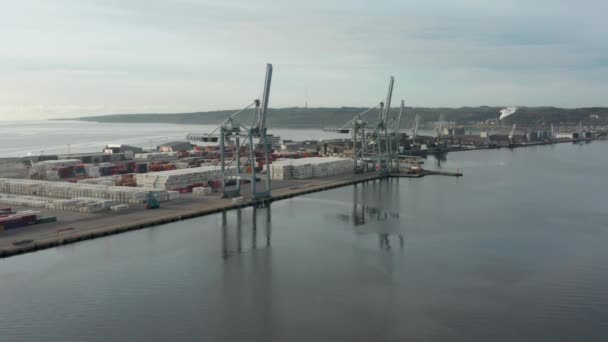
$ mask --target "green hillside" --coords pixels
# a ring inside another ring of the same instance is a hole
[[[308,128],[339,127],[367,108],[342,107],[338,108],[294,108],[269,109],[268,125],[272,127],[293,128]],[[608,108],[600,107],[568,109],[551,107],[520,107],[514,115],[505,120],[509,123],[516,123],[520,125],[547,125],[552,122],[556,124],[575,124],[581,121],[585,124],[598,125],[608,125]],[[82,117],[78,119],[84,121],[123,123],[158,123],[214,125],[219,123],[229,115],[236,111],[233,110],[167,114],[123,114]],[[466,125],[486,120],[496,120],[502,107],[492,107],[483,106],[479,107],[445,108],[418,108],[406,107],[401,127],[408,127],[416,114],[420,114],[424,123],[438,120],[440,114],[445,114],[446,120]],[[373,122],[378,115],[378,111],[373,111],[365,115],[369,122]],[[244,114],[242,118],[249,117],[248,114]],[[398,108],[393,108],[393,112],[397,112]]]

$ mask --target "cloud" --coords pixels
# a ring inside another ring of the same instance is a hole
[[[95,114],[112,113],[116,110],[189,111],[239,107],[260,94],[265,62],[275,63],[272,106],[303,105],[306,91],[312,106],[373,105],[383,97],[388,76],[396,75],[396,96],[408,99],[408,105],[443,106],[492,104],[584,106],[605,105],[608,80],[608,31],[602,17],[608,8],[604,1],[573,2],[540,0],[533,3],[521,0],[493,3],[479,0],[447,1],[380,1],[372,5],[363,0],[307,1],[236,0],[227,2],[187,0],[159,1],[135,0],[62,0],[60,5],[41,0],[0,3],[0,12],[10,13],[0,34],[0,108],[31,108],[30,117],[79,116],[89,108],[99,108]],[[39,108],[57,108],[50,112]]]

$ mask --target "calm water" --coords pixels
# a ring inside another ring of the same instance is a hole
[[[451,153],[440,167],[464,169],[465,178],[432,177],[416,180],[401,179],[348,187],[274,203],[270,209],[249,209],[220,214],[0,260],[0,340],[89,341],[502,341],[608,341],[608,211],[606,205],[608,158],[608,142],[596,142],[585,145],[563,145],[514,150]]]
[[[210,132],[217,127],[204,125],[146,124],[97,123],[91,122],[69,121],[20,121],[16,122],[0,121],[0,157],[8,157],[23,156],[30,152],[35,155],[42,154],[48,154],[67,153],[69,148],[71,152],[89,152],[100,151],[108,144],[128,144],[146,148],[156,147],[158,144],[176,140],[185,140],[187,132]],[[300,130],[270,129],[269,133],[281,136],[281,138],[298,140],[340,138],[348,138],[348,136],[317,130]]]

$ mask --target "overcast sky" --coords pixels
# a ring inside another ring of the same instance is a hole
[[[273,62],[275,69],[271,99],[271,107],[304,106],[307,97],[310,106],[373,106],[385,96],[389,75],[396,78],[394,100],[404,98],[410,106],[547,105],[571,107],[608,105],[608,0],[458,0],[375,0],[164,0],[5,0],[0,6],[0,119],[69,117],[97,114],[145,112],[176,112],[241,108],[261,94],[266,62]]]

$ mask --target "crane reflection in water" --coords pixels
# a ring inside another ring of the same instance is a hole
[[[353,197],[351,213],[337,216],[340,220],[352,226],[354,234],[362,236],[373,234],[377,234],[380,248],[384,250],[389,250],[397,246],[403,248],[405,243],[398,208],[399,197],[398,188],[395,183],[399,180],[386,180],[353,185]],[[227,259],[235,255],[262,249],[269,249],[271,245],[272,230],[271,221],[271,205],[263,208],[250,208],[221,213],[222,241],[222,258]]]
[[[391,237],[396,237],[400,248],[404,247],[404,240],[402,228],[399,221],[400,215],[398,211],[393,209],[393,206],[398,204],[398,191],[391,180],[379,182],[365,183],[353,185],[353,199],[351,215],[344,214],[338,216],[342,221],[352,225],[355,234],[360,235],[377,234],[380,248],[388,251],[392,248],[391,241]]]
[[[261,248],[269,248],[271,245],[271,211],[270,206],[263,208],[238,209],[230,213],[230,220],[229,213],[225,211],[221,213],[222,241],[222,257],[226,259],[235,254],[239,254],[244,252]],[[257,226],[261,222],[261,227]]]

